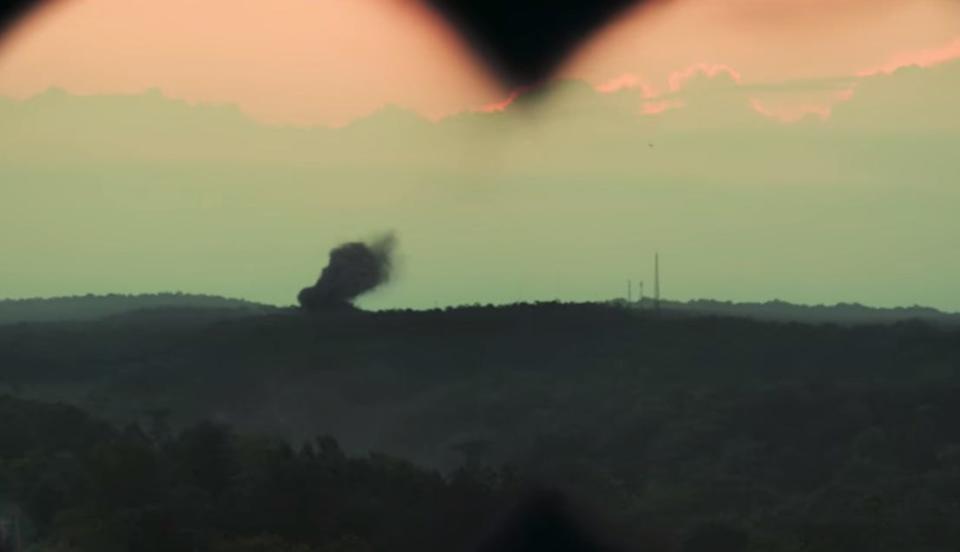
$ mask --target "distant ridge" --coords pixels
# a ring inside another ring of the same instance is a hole
[[[881,324],[901,322],[913,320],[942,324],[960,325],[960,314],[946,312],[930,307],[919,306],[884,308],[867,306],[857,303],[839,303],[832,305],[805,305],[776,300],[764,302],[748,302],[740,303],[707,299],[697,299],[684,302],[661,300],[664,309],[676,312],[703,315],[712,315],[742,317],[767,321],[815,323],[830,323],[847,325],[856,324]],[[635,303],[638,308],[653,308],[652,300],[648,298],[641,303]]]
[[[27,322],[57,322],[86,321],[149,311],[163,312],[184,311],[218,311],[230,314],[265,314],[281,311],[280,307],[246,300],[213,295],[168,292],[148,294],[93,294],[45,298],[0,299],[0,324]],[[931,307],[918,306],[883,308],[854,303],[806,305],[777,300],[762,302],[737,302],[706,299],[679,301],[663,299],[660,304],[665,313],[698,316],[716,316],[745,318],[763,321],[850,325],[873,324],[889,324],[914,320],[938,324],[960,326],[960,313],[945,312]],[[653,299],[649,298],[628,305],[637,309],[653,309]],[[623,300],[614,302],[624,306]]]
[[[272,311],[275,307],[239,299],[234,299],[211,295],[175,293],[158,293],[126,295],[119,294],[68,296],[64,297],[44,298],[10,299],[0,300],[0,324],[27,322],[80,321],[93,320],[145,310],[164,309],[205,309],[250,311],[251,313]]]

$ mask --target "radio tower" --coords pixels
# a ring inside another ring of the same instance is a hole
[[[659,314],[660,308],[660,286],[659,263],[659,253],[655,253],[654,282],[654,305],[655,309]]]
[[[628,279],[627,282],[627,294],[626,298],[628,303],[632,302],[632,281]]]

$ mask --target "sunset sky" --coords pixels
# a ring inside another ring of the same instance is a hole
[[[499,102],[510,95],[496,86],[483,67],[444,21],[412,0],[58,0],[28,19],[0,48],[0,94],[21,99],[55,86],[77,94],[131,93],[158,87],[167,96],[194,102],[231,103],[261,121],[299,125],[341,125],[387,104],[398,104],[434,118]],[[637,9],[595,35],[569,62],[560,74],[610,88],[626,84],[645,87],[656,95],[676,87],[678,76],[705,67],[725,67],[745,84],[842,77],[904,65],[942,62],[960,56],[960,3],[950,0],[672,0]],[[800,87],[791,94],[781,93],[771,108],[786,113],[828,107],[837,101],[836,93],[813,93]]]
[[[503,88],[443,20],[409,0],[61,0],[27,18],[0,47],[0,297],[177,290],[221,294],[286,305],[316,277],[331,246],[393,229],[400,240],[399,276],[390,287],[361,301],[372,308],[525,300],[600,300],[624,293],[626,279],[649,280],[653,252],[662,252],[666,296],[679,299],[784,300],[807,303],[852,301],[885,306],[923,304],[960,311],[960,216],[960,155],[960,3],[952,0],[675,0],[635,10],[599,32],[567,61],[545,101],[528,110],[513,104],[517,92]]]

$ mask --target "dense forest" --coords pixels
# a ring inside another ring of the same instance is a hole
[[[492,526],[496,512],[521,490],[508,472],[464,468],[445,476],[381,454],[352,459],[343,453],[334,438],[325,436],[296,445],[264,437],[240,436],[221,426],[204,422],[173,434],[160,417],[144,427],[133,425],[118,430],[71,407],[27,402],[0,396],[0,478],[8,516],[20,515],[20,538],[37,544],[31,550],[161,551],[194,550],[253,552],[339,552],[379,550],[461,550],[480,538],[485,525]],[[10,550],[10,538],[0,549]]]
[[[284,310],[227,317],[215,309],[167,309],[135,312],[97,320],[0,326],[0,377],[11,397],[4,401],[3,431],[2,467],[7,501],[23,508],[38,538],[76,542],[97,526],[98,550],[151,549],[127,544],[155,529],[185,503],[199,508],[179,535],[203,550],[309,550],[464,549],[528,488],[556,488],[602,520],[605,534],[619,535],[636,550],[815,550],[819,551],[954,550],[960,547],[960,426],[960,330],[919,321],[852,325],[762,321],[592,304],[543,304],[422,311],[306,313]],[[180,455],[191,446],[222,446],[219,456],[233,466],[211,491]],[[131,458],[134,496],[99,496],[97,478],[113,473],[123,458]],[[277,505],[278,520],[258,509],[272,501],[305,500],[299,506]],[[275,488],[271,498],[246,488],[252,480]],[[185,541],[155,541],[158,549],[183,550]],[[356,471],[328,473],[334,456]],[[75,407],[43,405],[53,400],[71,402]],[[348,530],[325,525],[341,518]],[[88,523],[91,517],[108,520],[117,525]],[[78,407],[104,422],[75,414]],[[399,525],[410,537],[399,543]],[[200,488],[204,499],[187,499]]]

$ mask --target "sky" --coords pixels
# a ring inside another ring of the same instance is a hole
[[[503,90],[442,20],[406,0],[204,0],[65,0],[29,19],[0,45],[0,272],[0,297],[178,290],[229,295],[285,305],[317,277],[327,250],[338,243],[394,230],[401,244],[397,280],[361,303],[370,308],[539,300],[599,300],[625,294],[626,279],[652,281],[652,254],[660,250],[666,297],[828,303],[851,301],[884,306],[923,304],[960,311],[954,282],[960,280],[960,224],[957,219],[960,130],[960,3],[938,0],[765,0],[678,0],[634,11],[594,36],[560,71],[545,100],[531,109],[514,102],[516,91]]]
[[[341,124],[370,112],[387,103],[399,103],[437,117],[494,97],[492,80],[478,69],[470,53],[439,19],[403,0],[166,0],[60,0],[28,19],[0,50],[0,93],[15,97],[29,96],[55,85],[79,94],[141,91],[157,87],[171,96],[197,102],[236,104],[259,120],[296,125]]]
[[[169,96],[194,102],[234,104],[260,121],[296,125],[342,125],[388,104],[398,104],[434,118],[497,103],[510,95],[499,88],[480,62],[442,19],[412,0],[57,0],[31,17],[0,48],[0,94],[23,99],[55,85],[76,94],[130,93],[157,87]],[[929,50],[952,46],[952,56],[960,55],[960,3],[953,0],[672,0],[633,10],[589,40],[561,70],[561,77],[582,79],[599,86],[631,81],[661,91],[670,87],[671,75],[702,65],[724,65],[737,72],[746,83],[769,83],[789,80],[848,76],[882,67],[898,59],[909,64]],[[798,94],[794,104],[824,103]]]

